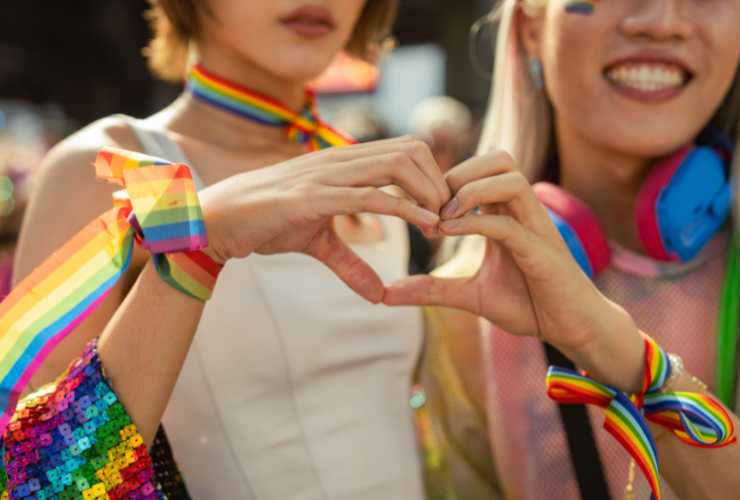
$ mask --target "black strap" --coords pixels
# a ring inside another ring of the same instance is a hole
[[[610,496],[606,478],[595,441],[592,426],[585,405],[570,405],[558,404],[558,409],[566,436],[571,459],[575,472],[582,500],[608,500]],[[543,344],[548,364],[571,369],[575,369],[573,363],[559,351],[547,343]]]

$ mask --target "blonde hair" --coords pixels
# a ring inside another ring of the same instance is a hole
[[[516,22],[517,9],[521,8],[524,15],[536,15],[544,6],[547,0],[502,0],[490,14],[490,21],[497,23],[498,31],[495,47],[495,62],[489,104],[478,150],[479,154],[495,149],[504,149],[514,157],[520,170],[531,182],[542,179],[546,165],[554,158],[555,146],[551,105],[545,93],[536,87],[527,70],[528,57],[518,32]],[[740,150],[740,72],[738,72],[727,96],[712,121],[725,133],[736,146],[735,151]],[[735,153],[731,170],[736,182],[736,187],[740,190],[740,154]],[[738,203],[738,189],[735,193],[735,220],[740,222]]]
[[[181,81],[187,69],[191,45],[196,42],[200,32],[199,15],[210,15],[206,0],[149,0],[150,8],[145,14],[153,32],[153,37],[148,46],[144,49],[144,53],[154,74],[165,80],[175,82]],[[391,29],[397,13],[398,0],[367,0],[345,50],[352,55],[367,60],[372,60],[392,42],[389,38]]]

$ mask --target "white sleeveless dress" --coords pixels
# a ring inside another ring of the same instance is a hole
[[[410,381],[422,341],[421,313],[417,308],[392,308],[366,303],[319,262],[298,253],[265,257],[258,255],[228,262],[206,307],[193,344],[164,417],[164,426],[191,495],[196,499],[327,500],[414,500],[423,498],[421,475],[409,403]],[[380,243],[353,245],[353,249],[388,282],[405,276],[409,246],[403,221],[381,216],[385,239]],[[146,153],[191,165],[198,189],[204,187],[193,164],[189,162],[179,147],[162,132],[141,121],[126,117]]]

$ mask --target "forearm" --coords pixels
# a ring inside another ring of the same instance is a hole
[[[715,499],[736,498],[740,487],[740,476],[736,472],[740,465],[740,448],[735,442],[720,448],[706,448],[690,445],[673,436],[668,428],[649,422],[649,427],[656,443],[661,473],[681,499]],[[610,320],[613,325],[623,322],[619,327],[603,329],[588,345],[579,349],[563,350],[569,356],[595,380],[615,387],[627,393],[638,393],[645,368],[643,340],[636,327],[630,327],[631,318],[616,316]],[[676,379],[666,385],[663,390],[706,393],[701,384],[683,369]],[[727,411],[736,428],[740,423],[736,415]]]
[[[145,267],[136,283],[103,332],[98,345],[99,356],[115,391],[137,426],[147,444],[151,444],[189,348],[203,310],[204,302],[188,296],[166,284],[158,275],[151,261]]]
[[[599,320],[595,334],[589,336],[590,340],[577,347],[554,345],[580,368],[584,370],[593,378],[598,381],[615,387],[627,393],[635,393],[640,390],[643,378],[644,362],[644,342],[639,330],[632,317],[616,304],[611,303],[611,307]]]
[[[672,435],[666,428],[650,423],[649,425],[655,439],[659,455],[662,474],[679,497],[686,500],[703,500],[708,498],[721,500],[737,498],[740,490],[740,475],[737,471],[740,467],[740,447],[736,442],[723,447],[710,449],[687,445]],[[670,390],[708,393],[685,370],[671,385]],[[740,425],[740,421],[734,413],[727,411],[737,429]]]

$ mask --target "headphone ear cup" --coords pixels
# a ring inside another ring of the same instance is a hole
[[[686,146],[677,152],[659,161],[652,167],[637,196],[635,207],[635,216],[636,228],[643,247],[647,254],[656,260],[669,261],[676,260],[676,257],[671,255],[665,245],[661,234],[657,208],[657,203],[662,191],[670,182],[676,172],[692,150],[693,146]]]
[[[534,184],[533,189],[539,200],[546,208],[552,220],[560,232],[573,256],[587,275],[592,278],[599,274],[610,262],[611,254],[606,238],[596,216],[588,206],[576,197],[556,185],[544,182]]]
[[[657,163],[650,171],[637,197],[635,218],[640,239],[647,254],[656,259],[672,261],[678,260],[686,262],[695,256],[723,225],[730,211],[731,191],[727,177],[725,162],[720,152],[713,148],[702,146],[687,146],[676,153]]]

